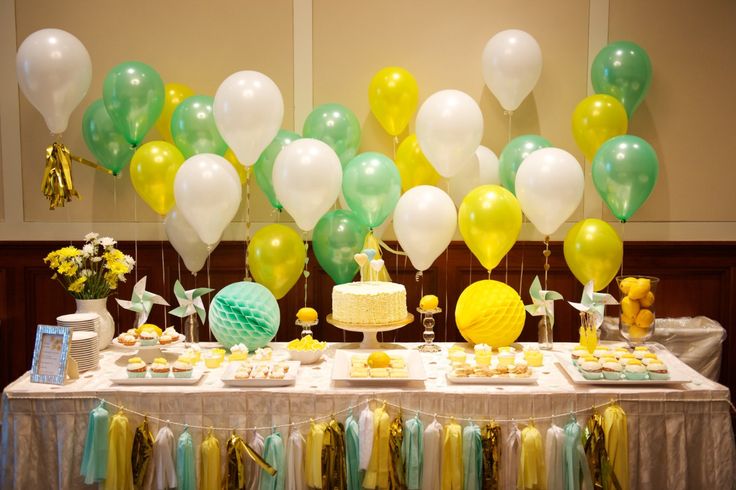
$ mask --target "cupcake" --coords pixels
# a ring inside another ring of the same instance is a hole
[[[182,359],[185,356],[182,356],[173,364],[172,371],[175,378],[191,378],[193,371],[193,364]]]
[[[270,361],[272,357],[272,349],[269,347],[264,347],[266,348],[262,348],[256,349],[254,357],[255,360],[264,361]]]
[[[604,363],[611,362],[619,363],[619,362],[611,353],[605,355],[598,359],[601,364],[603,365]]]
[[[620,363],[614,359],[606,362],[602,364],[602,373],[605,379],[610,380],[620,380],[622,374],[623,368]]]
[[[645,354],[643,358],[641,359],[642,363],[646,366],[653,362],[661,362],[657,356],[656,354],[650,352]]]
[[[594,350],[593,354],[595,357],[600,358],[607,354],[611,353],[610,352],[609,348],[605,346],[600,346],[600,345]]]
[[[632,361],[637,360],[634,355],[630,353],[627,353],[620,356],[619,361],[624,367],[627,364]]]
[[[232,361],[241,361],[247,359],[248,353],[248,348],[243,344],[237,344],[230,347],[231,354],[229,359],[232,363]]]
[[[162,334],[168,335],[174,339],[174,340],[178,340],[178,339],[180,335],[173,326],[169,326],[164,330]]]
[[[643,380],[647,379],[647,368],[643,365],[641,361],[635,359],[630,361],[626,364],[624,368],[624,372],[626,379],[631,380]]]
[[[152,378],[168,378],[171,368],[168,362],[165,358],[155,358],[150,368]]]
[[[477,366],[489,366],[491,362],[492,349],[489,345],[481,343],[474,346],[475,361]]]
[[[202,355],[204,362],[206,367],[211,369],[218,368],[221,364],[223,362],[223,358],[217,353],[210,350]]]
[[[635,358],[641,360],[648,353],[650,353],[648,347],[644,346],[637,346],[634,351],[633,354]]]
[[[235,379],[243,380],[248,379],[250,378],[251,370],[252,370],[250,366],[240,366],[242,367],[238,368],[234,375]]]
[[[507,367],[514,364],[515,358],[515,353],[508,351],[501,351],[498,356],[498,367]]]
[[[669,374],[668,369],[665,364],[660,361],[651,362],[647,365],[647,369],[649,376],[650,380],[666,380],[670,378]]]
[[[592,380],[598,380],[603,378],[602,367],[600,363],[596,361],[583,361],[580,365],[580,369],[581,373],[585,379]]]
[[[623,347],[617,347],[613,352],[614,358],[615,356],[618,360],[619,359],[625,354],[630,354],[629,350]]]
[[[589,352],[585,349],[575,349],[577,350],[573,350],[571,356],[573,365],[577,366],[578,364],[579,359],[587,355],[589,355]]]
[[[118,336],[118,342],[126,346],[127,346],[131,347],[136,345],[138,339],[133,335],[126,333],[125,333]]]
[[[153,331],[148,330],[141,332],[140,338],[141,346],[152,346],[158,344],[158,335]]]
[[[145,378],[147,371],[147,367],[145,362],[139,357],[134,357],[128,360],[127,373],[129,378]]]
[[[165,333],[160,336],[158,340],[161,345],[166,345],[171,343],[175,340],[168,334]]]

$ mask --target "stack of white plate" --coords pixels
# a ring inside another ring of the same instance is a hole
[[[99,333],[99,315],[96,313],[76,313],[59,316],[56,320],[59,326],[71,328],[74,331],[82,331],[95,332]]]
[[[77,362],[78,366],[80,372],[87,371],[98,367],[99,361],[98,335],[96,332],[82,331],[73,331],[72,334],[70,354]]]

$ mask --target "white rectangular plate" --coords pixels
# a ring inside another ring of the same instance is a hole
[[[235,379],[235,373],[238,368],[238,363],[231,363],[226,369],[221,379],[225,385],[236,387],[274,387],[289,386],[295,384],[297,373],[300,365],[300,361],[285,361],[289,368],[284,378],[280,379]]]
[[[421,357],[418,351],[414,350],[408,350],[394,349],[386,351],[388,355],[401,357],[405,360],[409,377],[403,378],[354,378],[350,376],[351,357],[356,354],[367,355],[377,350],[346,350],[336,349],[332,373],[333,381],[349,382],[360,384],[378,384],[382,385],[391,384],[399,384],[418,381],[425,381],[427,377]]]
[[[450,373],[446,374],[447,381],[454,384],[494,385],[509,384],[518,385],[537,384],[538,377],[533,370],[531,375],[527,377],[496,376],[494,377],[462,377],[454,376]]]
[[[587,380],[573,364],[569,353],[555,353],[557,358],[557,363],[560,367],[570,378],[574,384],[588,385],[678,385],[693,381],[678,369],[680,361],[666,351],[657,349],[657,354],[665,363],[669,369],[670,378],[665,380],[630,380],[626,379],[616,380],[601,379],[597,380]]]
[[[174,378],[172,373],[168,378],[154,378],[150,377],[150,372],[145,378],[128,378],[127,376],[118,378],[111,378],[111,383],[119,385],[193,385],[198,383],[204,375],[203,369],[195,368],[193,371],[191,378]]]

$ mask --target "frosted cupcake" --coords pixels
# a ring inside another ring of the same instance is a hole
[[[168,378],[171,368],[168,362],[165,358],[155,358],[150,368],[152,378]]]
[[[628,362],[624,368],[624,372],[626,379],[631,380],[643,380],[647,379],[647,369],[640,361],[635,359]]]
[[[137,357],[134,357],[128,360],[127,373],[129,378],[145,378],[147,371],[147,367],[145,362],[141,358]]]
[[[140,338],[141,346],[152,346],[158,344],[158,336],[155,332],[148,330],[141,332]]]
[[[126,346],[135,346],[138,340],[136,336],[131,334],[125,333],[124,333],[119,336],[118,337],[118,342]]]
[[[634,351],[633,354],[635,358],[641,360],[646,354],[650,352],[647,346],[637,346]]]
[[[623,347],[617,347],[613,352],[614,358],[615,356],[618,360],[619,359],[625,354],[630,354],[629,350]]]
[[[581,373],[585,379],[592,380],[600,380],[603,376],[602,371],[602,367],[600,363],[596,361],[583,361],[580,365],[580,369]]]
[[[205,353],[202,357],[204,361],[206,367],[211,369],[218,368],[221,364],[223,362],[223,358],[217,353],[212,350]]]
[[[609,348],[605,346],[598,346],[593,353],[594,356],[600,358],[607,354],[611,353],[610,352]]]
[[[660,361],[655,362],[651,362],[647,367],[648,372],[650,379],[655,380],[666,380],[670,378],[669,374],[668,369],[665,364]]]
[[[602,364],[602,373],[605,379],[610,380],[620,380],[622,374],[623,368],[619,362],[614,359],[614,360],[606,362]]]
[[[232,361],[242,361],[247,359],[248,353],[248,349],[243,343],[234,345],[230,348],[231,354],[229,359],[232,363]]]
[[[192,363],[182,360],[182,356],[172,365],[172,371],[175,378],[191,378],[193,371],[193,367]]]
[[[272,349],[269,347],[263,347],[265,348],[260,348],[256,349],[254,357],[255,360],[264,361],[270,361],[272,357]]]
[[[577,366],[578,364],[579,359],[590,354],[589,353],[586,349],[577,349],[572,351],[571,357],[573,364],[573,365]]]
[[[643,355],[645,356],[641,359],[641,360],[644,365],[648,365],[652,362],[660,362],[660,361],[656,354],[650,352]]]
[[[492,350],[490,346],[486,344],[481,343],[474,346],[475,361],[477,366],[489,366],[491,363]]]
[[[630,362],[636,360],[637,360],[634,355],[630,353],[627,353],[622,355],[619,359],[620,365],[621,363],[624,367],[625,366]]]

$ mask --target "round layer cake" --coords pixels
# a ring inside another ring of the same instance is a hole
[[[332,316],[335,321],[361,325],[385,325],[404,320],[408,314],[406,300],[406,291],[403,285],[390,282],[367,281],[350,283],[334,286],[332,294]]]

